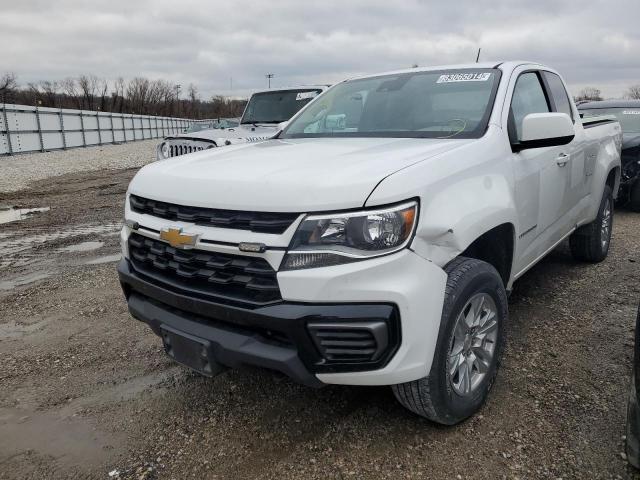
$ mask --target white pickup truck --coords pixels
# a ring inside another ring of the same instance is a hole
[[[249,100],[243,113],[239,126],[221,129],[213,128],[167,137],[157,146],[156,153],[157,160],[161,160],[211,148],[266,140],[278,133],[280,125],[288,120],[313,99],[329,87],[325,85],[310,85],[297,87],[276,88],[254,93]]]
[[[508,317],[507,294],[516,280],[567,237],[575,259],[597,263],[607,256],[611,235],[614,199],[619,185],[621,129],[616,121],[604,119],[585,128],[559,74],[534,62],[509,62],[406,70],[351,79],[335,85],[301,110],[275,138],[264,142],[205,151],[148,165],[133,178],[127,196],[119,276],[131,313],[162,338],[166,352],[177,361],[209,376],[229,367],[255,365],[279,371],[304,384],[391,385],[398,400],[409,409],[436,422],[453,425],[477,411],[487,397],[499,365]]]

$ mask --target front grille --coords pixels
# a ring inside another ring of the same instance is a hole
[[[368,322],[334,323],[309,323],[308,329],[321,355],[327,363],[374,362],[384,353],[389,343],[388,338],[388,331],[386,323],[382,321],[370,321]]]
[[[215,143],[211,141],[187,138],[175,138],[171,139],[166,139],[165,142],[169,147],[169,157],[174,157],[186,154],[205,150],[216,147]]]
[[[180,220],[205,226],[245,230],[260,233],[282,234],[297,218],[299,214],[291,213],[249,212],[243,211],[215,209],[200,207],[190,207],[148,199],[134,195],[130,195],[130,207],[135,212],[150,215],[169,220]]]
[[[181,144],[183,145],[170,145],[169,152],[170,152],[169,156],[172,157],[179,156],[184,154],[191,153],[204,150],[204,148],[199,146],[187,145]]]
[[[275,302],[281,299],[275,271],[264,258],[225,254],[200,250],[181,250],[172,247],[165,242],[148,238],[136,233],[131,233],[128,243],[131,263],[138,272],[145,275],[169,288],[207,297],[215,297],[219,300],[257,306]]]

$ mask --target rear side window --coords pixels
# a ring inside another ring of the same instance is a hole
[[[511,106],[511,117],[512,125],[510,129],[510,136],[514,135],[517,141],[521,141],[522,126],[522,122],[525,116],[532,113],[546,113],[550,111],[546,97],[538,76],[535,72],[528,72],[521,75],[518,79],[514,89]]]
[[[545,71],[543,74],[548,85],[551,96],[555,105],[555,111],[567,114],[573,121],[574,119],[572,109],[566,90],[559,76],[550,72]]]

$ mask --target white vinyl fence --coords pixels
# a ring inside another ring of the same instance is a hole
[[[126,142],[165,137],[179,133],[192,124],[192,120],[177,118],[126,114],[81,110],[46,108],[20,105],[0,104],[0,155],[10,155],[21,153],[55,150]]]

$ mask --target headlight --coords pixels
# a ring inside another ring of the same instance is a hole
[[[407,246],[414,232],[418,214],[418,204],[414,201],[387,208],[325,215],[309,215],[303,220],[294,236],[289,250],[282,264],[282,271],[342,264],[388,254],[399,250]]]
[[[169,158],[170,148],[168,142],[163,142],[161,146],[161,153],[164,159]]]

